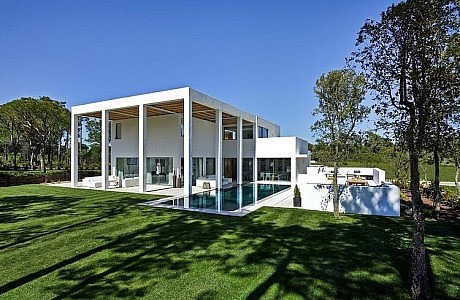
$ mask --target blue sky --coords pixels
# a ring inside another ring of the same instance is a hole
[[[367,18],[375,19],[394,1],[386,0],[220,1],[144,1],[138,0],[112,1],[42,1],[0,0],[0,103],[23,97],[49,96],[54,99],[66,101],[68,106],[185,86],[189,86],[242,109],[279,124],[283,135],[295,135],[314,142],[310,129],[314,120],[311,114],[318,102],[312,90],[316,80],[321,74],[344,66],[346,57],[353,51],[357,33]]]

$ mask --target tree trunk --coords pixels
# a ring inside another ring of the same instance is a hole
[[[45,173],[46,172],[45,159],[45,150],[43,149],[41,149],[39,154],[40,162],[40,167],[41,171]]]
[[[65,146],[64,144],[63,154],[63,158],[62,162],[64,159],[65,158],[67,158],[66,160],[65,164],[68,166],[70,165],[70,161],[68,160],[71,158],[68,158],[67,157],[67,152],[69,148],[69,131],[67,130],[66,129]]]
[[[334,217],[338,219],[339,218],[340,218],[339,212],[339,208],[338,189],[338,182],[337,178],[338,172],[338,167],[336,161],[334,164],[333,183],[333,203]]]
[[[17,156],[18,152],[16,151],[14,151],[13,156],[13,169],[16,170],[17,170]]]
[[[458,194],[460,195],[460,185],[458,180],[460,175],[460,164],[458,159],[455,159],[456,172],[455,179],[455,185],[457,189]]]
[[[33,159],[34,153],[32,152],[30,153],[29,162],[29,168],[32,169],[33,169]]]
[[[413,204],[413,233],[412,242],[413,246],[411,259],[412,267],[412,283],[411,285],[412,299],[429,299],[429,293],[428,278],[426,258],[426,251],[424,243],[424,232],[425,228],[424,218],[422,210],[422,204],[419,188],[420,183],[419,162],[419,157],[418,148],[414,141],[414,137],[410,137],[408,142],[410,159],[411,182],[410,183],[411,196]]]
[[[61,147],[62,135],[62,131],[59,135],[57,151],[57,161],[59,165],[59,169],[60,167],[61,162],[62,164],[62,154]]]
[[[50,139],[47,143],[47,155],[48,165],[51,170],[52,168],[52,146],[51,141]]]
[[[440,174],[439,176],[440,170],[440,164],[439,157],[438,144],[436,144],[434,150],[434,164],[435,168],[434,187],[434,203],[436,216],[437,218],[440,210],[441,197],[440,182]]]
[[[429,294],[428,277],[426,259],[426,251],[424,243],[425,224],[424,219],[423,213],[420,209],[414,208],[414,212],[413,237],[412,242],[413,246],[412,253],[412,284],[411,289],[412,295],[412,299],[429,299]]]
[[[333,202],[334,216],[336,219],[340,218],[339,211],[338,182],[337,178],[338,174],[338,163],[337,159],[338,155],[338,147],[336,144],[335,149],[335,156],[334,163],[333,182]]]

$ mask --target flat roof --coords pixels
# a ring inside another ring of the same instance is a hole
[[[173,114],[184,114],[184,107],[183,103],[185,98],[189,97],[192,102],[192,117],[215,123],[215,111],[218,109],[222,110],[222,119],[223,125],[235,124],[238,116],[243,119],[243,124],[255,123],[257,119],[275,126],[280,126],[256,116],[203,93],[188,87],[182,88],[167,90],[144,94],[125,97],[101,101],[80,105],[72,106],[71,110],[73,114],[91,117],[101,118],[103,109],[109,111],[109,120],[120,120],[134,118],[138,118],[139,114],[139,105],[146,105],[147,117],[152,117]]]

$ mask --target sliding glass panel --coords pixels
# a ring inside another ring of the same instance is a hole
[[[122,158],[118,158],[116,159],[117,171],[117,175],[121,177],[122,178],[129,178],[138,177],[139,175],[138,157],[122,157]]]
[[[173,175],[173,157],[147,157],[147,183],[150,184],[168,185],[172,185]]]
[[[215,175],[215,158],[206,158],[206,175]]]
[[[251,158],[243,158],[243,173],[242,171],[243,177],[243,181],[247,181],[252,182],[253,180],[253,159]]]
[[[194,157],[193,159],[192,157],[192,185],[196,185],[196,179],[204,176],[204,171],[203,158],[199,157],[201,158]]]
[[[291,181],[291,158],[264,158],[262,159],[258,159],[258,180],[273,181]]]
[[[242,135],[243,135],[243,139],[253,139],[253,126],[251,125],[245,125],[247,126],[243,126]]]

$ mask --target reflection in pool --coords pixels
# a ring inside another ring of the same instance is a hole
[[[205,209],[219,212],[222,211],[238,211],[246,206],[255,204],[259,201],[272,195],[290,188],[290,185],[266,184],[249,183],[225,189],[207,191],[195,194],[189,197],[185,197],[167,200],[155,204],[155,206],[177,207],[185,209],[189,208],[196,209]]]

